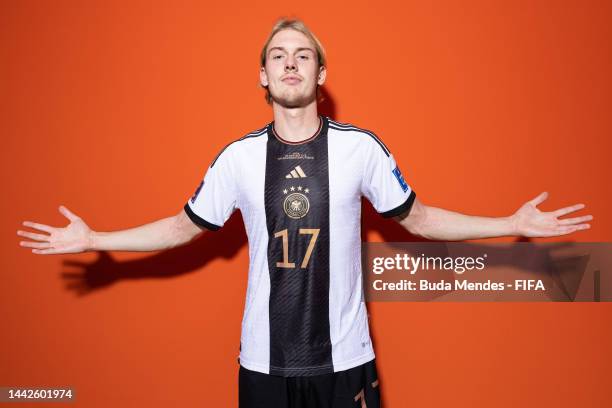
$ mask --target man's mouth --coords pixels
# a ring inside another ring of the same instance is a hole
[[[295,85],[301,82],[301,78],[293,76],[289,76],[282,79],[282,82],[291,85]]]

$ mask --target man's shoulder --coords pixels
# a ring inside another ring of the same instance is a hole
[[[235,156],[236,152],[244,151],[244,149],[251,149],[254,144],[265,142],[267,139],[267,131],[268,125],[245,134],[239,138],[232,141],[225,145],[212,162],[211,167],[218,161],[221,156],[230,157]]]
[[[254,143],[260,142],[266,140],[267,131],[268,125],[266,125],[258,129],[252,131],[243,135],[239,138],[233,141],[228,145],[237,146],[244,146],[249,144]]]
[[[375,145],[379,146],[388,157],[389,151],[387,147],[376,133],[371,130],[358,126],[352,123],[341,122],[330,119],[328,119],[329,127],[330,131],[339,137],[343,138],[342,142],[346,142],[353,141],[364,147],[372,147]]]

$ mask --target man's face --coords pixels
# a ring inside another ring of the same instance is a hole
[[[317,57],[316,49],[309,39],[303,33],[290,29],[280,31],[274,35],[267,48],[266,65],[260,69],[260,84],[267,87],[273,101],[286,108],[294,108],[303,107],[316,100],[316,87],[324,83],[326,74],[325,67],[319,67]]]

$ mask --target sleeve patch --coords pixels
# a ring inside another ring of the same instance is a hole
[[[398,166],[396,166],[392,171],[392,172],[398,181],[404,193],[405,192],[408,190],[408,186],[404,179]]]

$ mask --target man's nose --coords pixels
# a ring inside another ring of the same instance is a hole
[[[295,60],[292,56],[288,56],[288,57],[285,62],[285,70],[288,71],[296,71],[297,69],[296,61]]]

